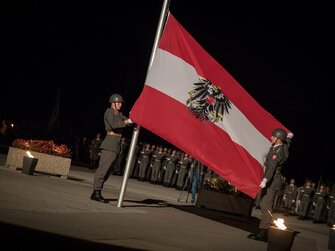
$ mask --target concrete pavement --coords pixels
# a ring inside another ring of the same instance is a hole
[[[6,155],[2,154],[0,158],[0,225],[2,246],[7,245],[7,250],[18,250],[21,245],[37,250],[41,249],[52,250],[70,249],[75,250],[261,250],[267,250],[267,243],[247,239],[247,235],[256,229],[259,221],[259,210],[254,210],[251,218],[245,218],[197,207],[185,202],[187,193],[182,194],[181,202],[177,202],[181,192],[174,189],[135,180],[129,179],[123,203],[121,208],[116,206],[123,177],[112,175],[106,183],[102,193],[111,203],[105,204],[89,200],[92,190],[93,171],[79,166],[71,166],[70,173],[68,179],[37,173],[30,175],[23,174],[20,170],[9,169],[4,166]],[[286,225],[291,229],[299,232],[294,241],[292,250],[328,250],[329,228],[322,224],[314,224],[310,221],[299,221],[294,216],[286,217],[279,215],[274,215],[285,219]]]

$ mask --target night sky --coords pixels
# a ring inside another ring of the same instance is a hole
[[[57,89],[61,92],[59,122],[64,134],[75,134],[93,137],[97,131],[104,131],[103,122],[103,114],[108,104],[109,96],[115,92],[122,94],[126,101],[122,109],[126,116],[142,90],[156,32],[163,0],[138,1],[110,2],[109,4],[76,2],[54,5],[48,1],[41,3],[27,2],[21,7],[9,7],[7,12],[1,16],[2,48],[1,52],[2,70],[2,80],[0,100],[0,118],[20,124],[34,124],[35,130],[40,131],[45,129],[49,121],[56,99]],[[321,176],[323,181],[330,183],[334,182],[334,168],[332,164],[330,143],[334,140],[333,128],[332,93],[330,89],[334,81],[332,71],[334,54],[333,25],[335,20],[330,6],[313,3],[294,7],[281,2],[278,6],[262,6],[239,4],[232,6],[219,1],[188,1],[172,0],[170,10],[175,17],[202,46],[210,54],[269,112],[294,133],[289,159],[284,172],[288,178],[294,177],[301,183],[307,177],[312,178],[317,184]],[[140,140],[153,141],[159,140],[143,128],[140,133]],[[131,138],[131,129],[125,133]]]

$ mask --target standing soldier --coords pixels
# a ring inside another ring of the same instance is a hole
[[[324,223],[325,221],[327,205],[326,202],[327,204],[328,197],[329,195],[326,187],[322,184],[323,185],[320,185],[319,191],[316,192],[314,196],[314,201],[313,203],[315,207],[314,212],[313,219],[313,223]]]
[[[179,170],[178,175],[176,186],[177,191],[178,190],[182,190],[183,186],[184,187],[185,180],[187,176],[189,169],[189,167],[192,161],[192,159],[186,152],[184,156],[180,161],[180,166]]]
[[[297,195],[295,203],[295,210],[294,210],[296,215],[300,214],[299,213],[299,209],[302,195],[304,187],[304,185],[300,186],[297,189]]]
[[[151,147],[151,154],[150,159],[146,173],[145,180],[145,181],[149,181],[149,182],[151,181],[151,177],[153,165],[154,161],[156,157],[156,153],[158,150],[158,146],[157,146],[153,144]]]
[[[282,208],[284,194],[284,190],[287,184],[286,179],[286,177],[282,176],[282,185],[281,185],[279,190],[274,199],[273,207],[273,211],[275,212],[279,212]]]
[[[167,157],[166,168],[166,169],[164,177],[163,186],[168,187],[170,187],[171,186],[172,178],[175,172],[176,166],[177,161],[178,163],[179,157],[177,154],[177,152],[174,148],[171,155]]]
[[[288,216],[290,211],[293,207],[297,196],[297,187],[295,184],[295,179],[293,178],[291,178],[289,184],[287,184],[284,190],[284,195],[283,199],[284,203],[284,215],[287,216]]]
[[[177,151],[178,159],[176,162],[175,166],[175,170],[172,176],[171,182],[170,183],[170,187],[174,187],[175,189],[177,182],[177,180],[179,175],[179,171],[181,164],[181,160],[183,157],[185,153],[180,151]]]
[[[96,137],[92,140],[89,146],[90,163],[89,168],[90,169],[92,170],[97,168],[97,164],[100,156],[100,147],[102,142],[101,135],[100,133],[97,133]]]
[[[161,167],[158,174],[157,184],[161,184],[163,183],[165,174],[166,168],[167,159],[171,154],[172,149],[170,148],[164,147],[163,151],[164,155],[164,156],[161,162]]]
[[[301,191],[301,195],[299,209],[299,213],[298,211],[299,216],[298,218],[299,220],[303,220],[307,219],[311,208],[312,202],[312,200],[314,196],[314,189],[311,184],[311,181],[307,180],[305,185],[303,189]]]
[[[111,94],[109,101],[111,103],[111,107],[106,110],[104,114],[104,122],[106,131],[106,135],[101,145],[101,153],[98,167],[95,172],[93,183],[93,192],[90,199],[100,202],[105,203],[109,202],[101,195],[101,191],[106,180],[108,179],[110,170],[119,153],[123,129],[128,125],[132,124],[131,120],[123,115],[120,111],[122,106],[123,100],[122,96],[118,94]]]
[[[150,183],[155,184],[157,183],[158,179],[159,172],[161,168],[161,164],[165,154],[164,154],[162,145],[158,149],[157,153],[155,153],[155,158],[153,164],[152,170]]]
[[[266,193],[261,201],[261,218],[259,226],[259,230],[257,233],[249,234],[248,238],[260,241],[264,241],[267,242],[268,230],[271,224],[272,218],[272,214],[273,202],[276,195],[279,191],[281,187],[282,183],[282,176],[281,172],[282,168],[288,157],[288,150],[290,143],[291,138],[293,137],[293,133],[286,134],[285,130],[281,129],[276,129],[272,132],[271,141],[272,145],[268,153],[264,164],[265,170],[263,178],[260,184],[260,188],[268,187]]]
[[[141,162],[139,167],[139,171],[138,180],[143,181],[145,181],[146,174],[148,167],[148,166],[150,162],[150,156],[152,151],[149,143],[147,143],[144,150],[141,158]]]
[[[139,177],[139,172],[141,164],[142,157],[145,149],[146,147],[146,143],[142,143],[144,144],[141,144],[140,150],[138,155],[137,162],[136,161],[135,167],[133,171],[133,178],[138,179]]]

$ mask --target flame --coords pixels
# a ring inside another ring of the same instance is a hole
[[[34,158],[34,156],[29,152],[31,151],[28,151],[26,152],[29,158]]]
[[[280,218],[276,219],[278,220],[274,220],[274,222],[277,227],[278,228],[282,230],[288,229],[287,228],[284,223],[284,219]]]

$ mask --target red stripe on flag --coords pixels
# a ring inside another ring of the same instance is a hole
[[[239,145],[233,142],[225,131],[208,121],[204,122],[194,118],[183,104],[164,94],[146,85],[138,100],[136,102],[131,112],[131,118],[134,122],[156,134],[197,159],[221,176],[229,181],[242,192],[254,198],[259,190],[259,183],[263,174],[262,166],[244,149]]]

